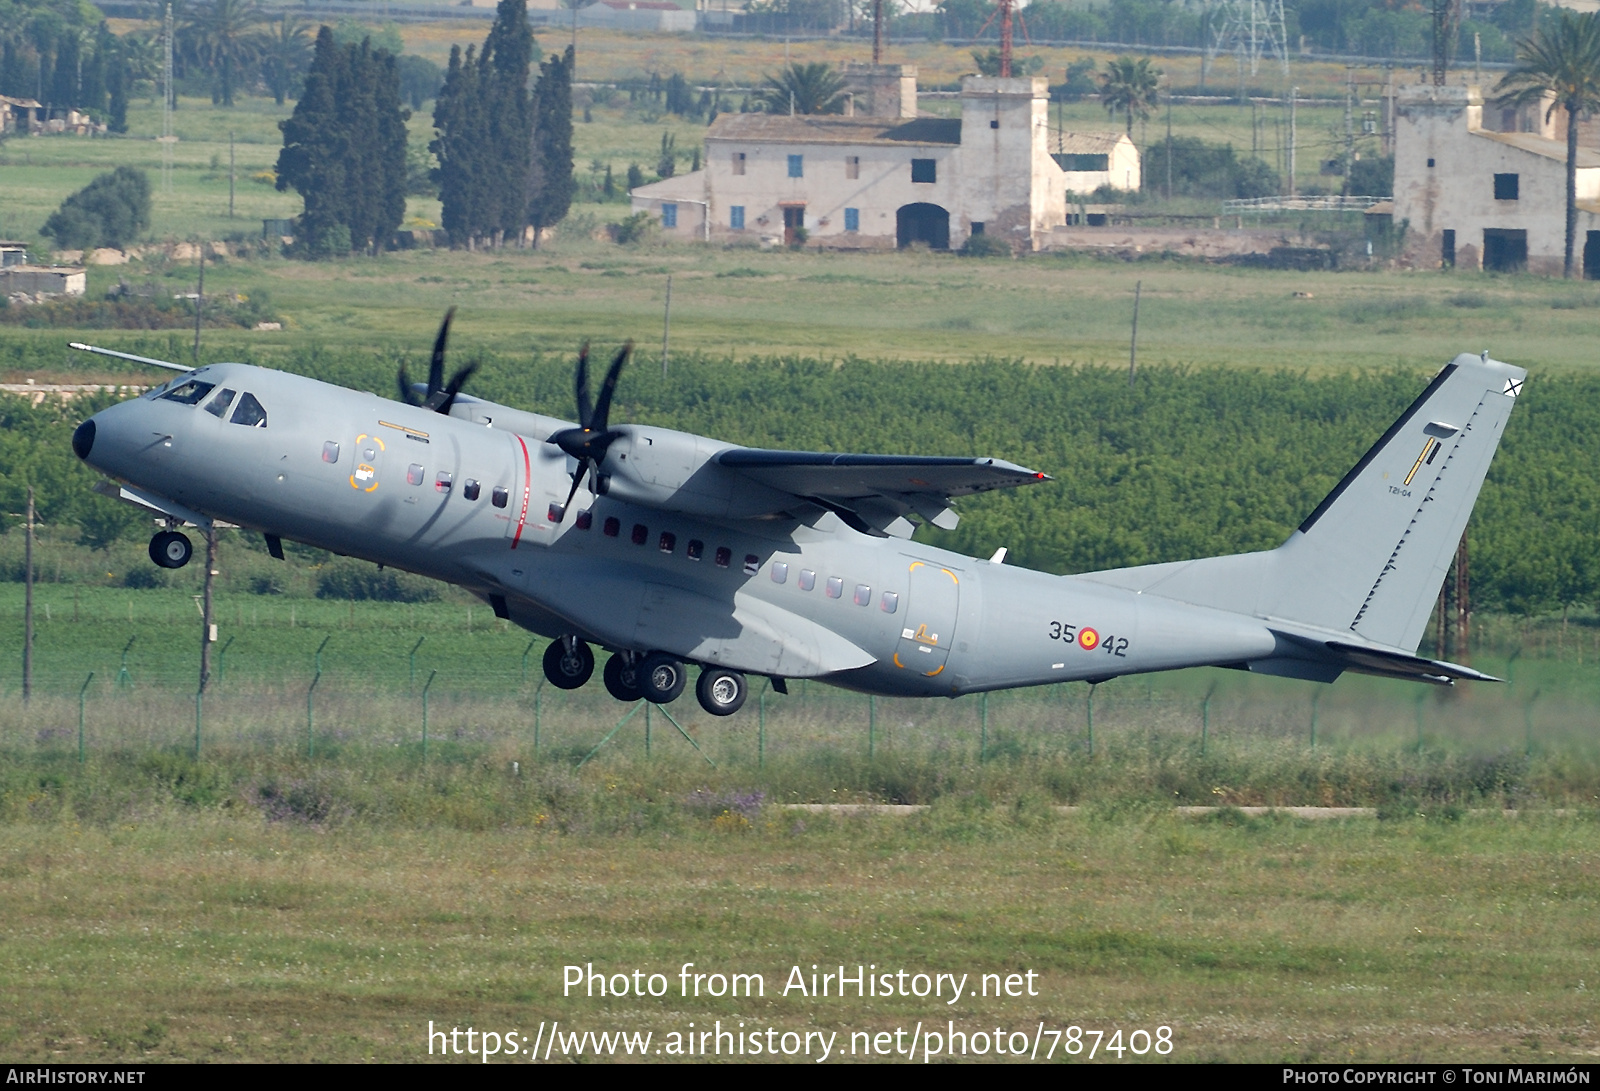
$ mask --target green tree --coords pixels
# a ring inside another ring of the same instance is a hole
[[[149,226],[151,207],[149,179],[143,170],[124,166],[96,178],[87,186],[67,198],[41,229],[42,234],[54,238],[62,248],[87,249],[98,247],[124,247],[133,241]]]
[[[1567,113],[1567,133],[1564,277],[1572,278],[1577,217],[1576,196],[1576,175],[1578,151],[1578,122],[1580,115],[1600,109],[1600,13],[1576,14],[1562,9],[1554,22],[1541,27],[1517,45],[1517,62],[1496,87],[1501,105],[1512,106],[1541,102],[1547,92],[1555,96],[1546,114],[1547,120],[1559,107]]]
[[[842,114],[846,98],[842,78],[826,63],[803,64],[796,62],[776,74],[765,77],[766,83],[759,93],[768,113],[787,114],[792,109],[795,114]]]
[[[264,18],[256,0],[210,0],[194,9],[183,32],[188,50],[194,58],[213,78],[213,103],[233,107],[235,90],[248,70],[253,69],[267,41],[257,28]]]
[[[1134,58],[1123,56],[1107,62],[1107,69],[1100,77],[1100,101],[1110,115],[1125,114],[1127,134],[1131,137],[1134,119],[1147,119],[1155,103],[1161,72],[1152,67],[1148,58]]]
[[[569,46],[560,57],[552,57],[541,65],[541,73],[534,95],[533,110],[534,122],[527,180],[526,222],[533,226],[536,247],[540,231],[561,221],[569,210],[578,185],[574,173],[572,103],[572,78],[575,67],[575,51]]]
[[[312,43],[308,25],[286,12],[274,24],[264,39],[261,54],[263,79],[278,105],[283,105],[306,70],[312,57]]]
[[[386,243],[403,218],[407,176],[404,112],[400,106],[398,75],[393,55],[372,49],[368,42],[340,48],[326,25],[319,30],[314,58],[293,116],[279,123],[285,141],[277,162],[278,190],[295,188],[306,202],[298,233],[310,253],[324,253],[353,248],[375,251]]]

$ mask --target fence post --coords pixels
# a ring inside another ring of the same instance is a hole
[[[1090,682],[1086,706],[1087,722],[1087,733],[1088,755],[1092,758],[1094,754],[1093,700],[1095,692],[1095,683]]]
[[[645,714],[644,735],[645,749],[647,760],[650,756],[651,750],[651,730],[652,702],[645,701]]]
[[[1542,690],[1537,688],[1527,702],[1524,709],[1525,733],[1525,756],[1531,757],[1533,748],[1532,741],[1532,715],[1535,704],[1539,698]]]
[[[1202,757],[1206,756],[1207,749],[1209,722],[1209,706],[1217,685],[1213,683],[1202,700],[1202,731],[1200,752]]]
[[[422,733],[423,755],[425,762],[428,755],[428,703],[429,691],[437,673],[436,669],[430,671],[430,675],[422,691]]]
[[[307,735],[308,759],[314,757],[314,692],[320,680],[321,672],[319,667],[309,685],[307,699]]]
[[[770,683],[770,678],[758,698],[758,769],[764,768],[765,709],[765,703]]]
[[[1316,737],[1318,718],[1318,703],[1322,692],[1320,688],[1313,691],[1311,706],[1310,735],[1310,747],[1314,750],[1317,744]],[[1313,685],[1320,685],[1318,682]]]
[[[986,691],[981,697],[981,709],[982,713],[980,735],[980,764],[986,760],[986,748],[987,730],[989,719],[989,707],[988,703],[989,695]]]
[[[1423,731],[1425,694],[1417,693],[1415,700],[1415,715],[1417,734],[1416,753],[1420,755],[1423,750]]]
[[[94,672],[91,671],[80,689],[78,707],[78,759],[81,767],[85,760],[84,726],[85,718],[85,696],[87,688],[94,678]]]
[[[536,689],[534,703],[534,726],[533,749],[536,758],[540,748],[541,723],[542,719],[542,690],[546,680],[543,678]],[[527,657],[525,652],[524,661]]]
[[[408,688],[414,689],[415,671],[415,657],[417,652],[426,638],[424,634],[416,643],[410,651],[408,657]],[[524,665],[524,677],[525,675],[525,663]]]
[[[529,655],[536,642],[536,640],[530,640],[521,657],[521,684],[526,684],[528,666],[527,665]],[[541,681],[541,688],[543,683]]]
[[[202,713],[204,688],[199,688],[195,695],[195,755],[197,762],[201,755],[202,729]]]
[[[868,739],[869,747],[868,756],[870,761],[874,760],[875,750],[875,695],[869,695],[869,735]]]

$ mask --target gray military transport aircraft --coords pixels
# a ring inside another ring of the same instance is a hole
[[[195,368],[79,345],[73,346],[185,373],[81,423],[71,441],[79,458],[109,476],[100,491],[152,510],[166,525],[149,543],[154,563],[174,569],[189,561],[192,544],[177,528],[233,524],[261,532],[276,558],[284,538],[460,585],[487,602],[498,616],[552,640],[543,661],[548,681],[566,690],[584,686],[594,670],[594,645],[610,650],[604,685],[617,699],[671,702],[685,690],[689,663],[700,666],[696,695],[707,713],[730,716],[745,702],[749,677],[808,678],[883,696],[942,696],[1209,665],[1329,683],[1349,671],[1444,684],[1489,676],[1415,652],[1526,372],[1483,355],[1456,356],[1278,549],[1060,577],[1004,565],[1004,548],[982,561],[911,540],[913,514],[941,529],[956,526],[953,498],[1049,480],[1047,475],[996,459],[790,452],[747,448],[669,429],[610,422],[610,405],[629,349],[618,352],[591,403],[586,349],[577,362],[575,423],[462,395],[470,366],[443,381],[448,314],[436,340],[428,382],[413,386],[401,369],[400,402],[261,367],[226,362]]]

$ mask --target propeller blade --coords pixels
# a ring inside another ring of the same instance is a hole
[[[557,521],[558,526],[564,522],[565,514],[570,507],[574,497],[580,486],[581,481],[586,471],[590,469],[590,463],[586,461],[581,461],[572,479],[572,486],[566,499],[560,510],[560,515]]]
[[[603,432],[607,431],[610,405],[619,380],[621,371],[631,354],[633,347],[633,343],[630,339],[617,353],[604,379],[592,418],[584,424],[586,429],[596,432]]]
[[[588,391],[588,366],[589,342],[585,341],[580,351],[576,372],[575,385],[576,402],[578,411],[578,423],[580,428],[588,429],[592,413],[592,407]]]
[[[413,390],[406,366],[402,363],[399,368],[397,377],[400,399],[403,403],[410,405],[421,405],[420,401]]]
[[[432,351],[427,389],[430,398],[444,388],[443,367],[450,326],[456,309],[453,305],[445,315],[438,332]]]
[[[428,407],[441,414],[448,414],[457,396],[466,382],[478,369],[478,363],[470,363],[457,370],[444,390],[430,397],[426,403]]]

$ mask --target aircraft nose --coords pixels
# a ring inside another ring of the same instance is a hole
[[[87,460],[93,446],[96,434],[96,423],[91,419],[81,423],[73,433],[72,446],[75,453],[82,460]]]

